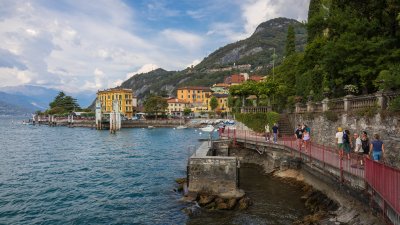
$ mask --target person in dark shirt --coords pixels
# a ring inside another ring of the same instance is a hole
[[[373,160],[376,161],[381,161],[383,157],[384,151],[384,143],[380,140],[380,136],[378,134],[374,134],[374,139],[371,143],[370,146],[370,154],[372,154]]]
[[[272,126],[273,134],[273,140],[276,145],[277,142],[278,135],[279,133],[279,129],[277,124],[275,123],[273,127]]]
[[[362,148],[364,156],[370,157],[369,156],[369,151],[370,145],[368,135],[366,131],[363,131],[361,136]]]
[[[296,130],[295,131],[295,135],[294,133],[296,140],[297,138],[298,146],[299,150],[301,151],[301,147],[303,143],[302,142],[303,134],[303,130],[300,124],[298,124],[298,126]]]

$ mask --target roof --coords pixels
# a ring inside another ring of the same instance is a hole
[[[218,83],[213,85],[215,87],[229,87],[229,84],[225,83]]]
[[[209,87],[197,86],[186,86],[184,87],[180,87],[176,90],[199,90],[210,91],[210,88]]]
[[[217,98],[226,98],[230,95],[226,94],[215,93],[211,95],[214,96]]]
[[[252,75],[254,76],[250,76],[249,80],[252,80],[258,82],[264,79],[262,78],[264,77],[257,75]]]
[[[179,99],[173,98],[172,99],[168,99],[167,102],[170,103],[179,103],[188,104],[189,102]]]
[[[132,89],[120,88],[109,88],[111,89],[99,90],[98,93],[114,92],[126,92],[133,93],[133,90]]]

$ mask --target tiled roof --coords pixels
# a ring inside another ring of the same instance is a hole
[[[167,102],[170,103],[179,103],[188,104],[188,102],[180,99],[172,98],[173,99],[168,99]]]
[[[187,86],[185,87],[180,87],[176,90],[186,90],[184,89],[189,90],[199,90],[210,91],[210,88],[209,87],[195,86]]]

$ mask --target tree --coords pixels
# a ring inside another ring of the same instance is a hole
[[[79,104],[75,101],[78,101],[76,99],[71,97],[72,96],[65,95],[65,93],[61,91],[49,105],[50,106],[50,110],[46,111],[50,114],[59,114],[68,113],[76,110],[81,108],[80,107]]]
[[[190,108],[185,108],[183,112],[183,113],[185,116],[189,116],[192,112]]]
[[[160,96],[152,95],[151,94],[144,102],[144,106],[145,112],[150,113],[154,113],[155,115],[156,120],[157,118],[157,116],[159,112],[165,112],[165,111],[168,107],[168,103],[166,99]]]
[[[218,106],[218,101],[216,97],[214,96],[212,96],[210,100],[210,104],[209,102],[212,111],[216,111],[215,110]]]
[[[289,25],[287,34],[286,47],[286,52],[285,50],[286,57],[290,56],[291,55],[295,52],[295,34],[294,27],[291,25]]]

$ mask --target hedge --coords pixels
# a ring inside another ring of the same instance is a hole
[[[265,130],[265,125],[268,123],[271,129],[272,128],[273,124],[278,122],[280,117],[280,114],[275,112],[268,112],[266,113],[236,113],[235,116],[236,120],[246,125],[246,126],[254,131],[259,132],[264,132]]]

